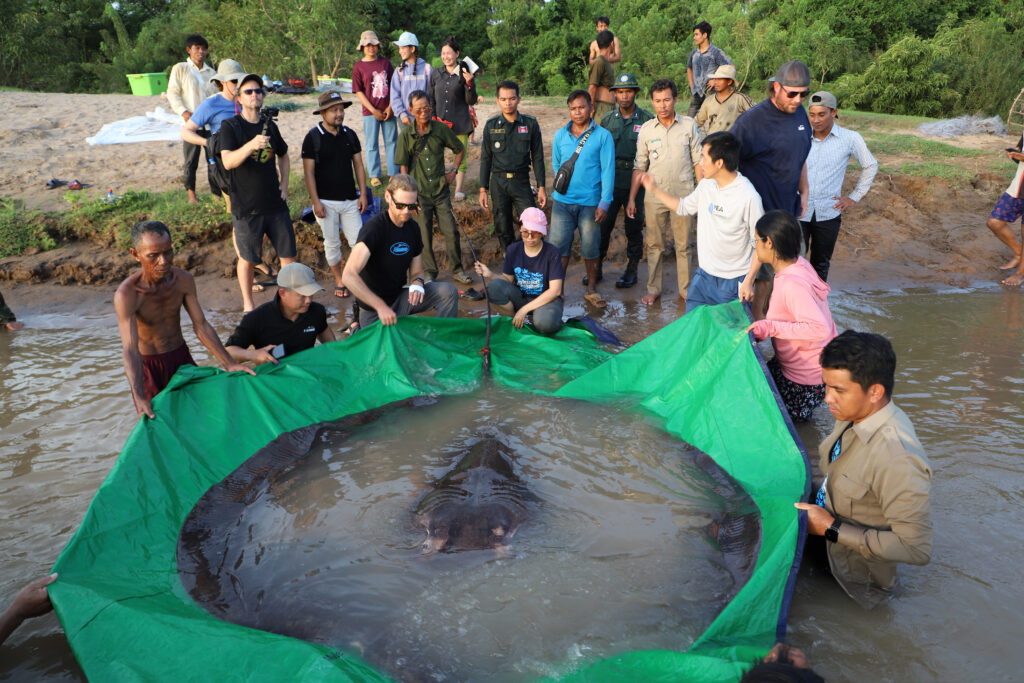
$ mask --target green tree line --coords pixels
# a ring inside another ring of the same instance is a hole
[[[279,0],[0,0],[0,84],[27,89],[67,92],[128,92],[127,73],[163,72],[184,58],[184,37],[198,31],[210,41],[212,63],[230,56],[247,69],[282,79],[317,74],[350,75],[360,32],[372,27],[386,44],[384,54],[397,61],[397,52],[388,44],[406,29],[415,32],[422,43],[421,56],[436,63],[438,47],[449,33],[457,36],[466,54],[484,64],[488,80],[516,79],[529,94],[560,95],[586,83],[588,49],[597,15],[608,16],[622,46],[623,60],[616,68],[636,73],[643,83],[668,76],[684,87],[693,26],[704,19],[713,25],[712,41],[731,56],[744,89],[757,98],[781,61],[804,60],[814,76],[813,88],[830,88],[844,105],[877,112],[941,116],[979,112],[1004,115],[1024,83],[1024,0],[832,0],[828,3],[805,0],[698,0],[688,3],[661,0]]]

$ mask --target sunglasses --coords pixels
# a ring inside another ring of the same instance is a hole
[[[788,98],[793,99],[799,97],[806,98],[809,94],[810,90],[794,91],[790,91],[783,88],[784,92]]]
[[[250,89],[241,90],[243,94],[250,95],[258,94],[260,95],[264,94],[264,89],[260,88],[252,88]]]
[[[413,210],[419,210],[419,203],[401,203],[393,200],[393,205],[396,209],[401,210],[406,210],[404,209]]]

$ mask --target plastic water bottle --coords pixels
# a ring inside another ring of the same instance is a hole
[[[103,201],[107,203],[114,203],[120,198],[114,194],[112,188],[109,188],[107,194],[103,197]]]

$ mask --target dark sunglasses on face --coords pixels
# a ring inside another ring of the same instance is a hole
[[[264,90],[261,88],[253,88],[249,89],[246,89],[242,91],[243,94],[250,95],[258,94],[260,95],[264,94]]]
[[[806,98],[809,94],[809,90],[795,91],[790,91],[783,88],[784,91],[787,97],[791,99],[798,97]]]
[[[393,203],[396,209],[401,210],[407,209],[410,210],[419,210],[419,203],[402,203],[395,201]]]

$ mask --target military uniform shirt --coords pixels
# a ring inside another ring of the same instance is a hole
[[[488,119],[484,127],[481,145],[480,187],[488,189],[491,173],[514,173],[528,170],[532,162],[535,179],[539,187],[543,187],[545,183],[545,167],[542,137],[538,121],[532,116],[519,113],[514,121],[510,122],[501,114]]]
[[[408,168],[413,178],[417,181],[420,195],[430,198],[439,196],[446,187],[444,149],[451,149],[456,156],[464,150],[463,145],[449,127],[443,123],[431,120],[427,133],[423,135],[418,134],[416,124],[405,127],[399,135],[395,155],[395,163]],[[418,148],[422,148],[418,154],[414,155]]]
[[[637,150],[634,167],[640,170],[651,174],[661,189],[676,196],[684,197],[693,191],[696,183],[694,167],[700,162],[702,151],[701,137],[694,119],[677,113],[674,120],[667,129],[656,117],[642,124],[637,140]]]
[[[641,127],[645,122],[654,118],[653,114],[636,106],[631,116],[627,119],[623,119],[620,108],[616,107],[614,111],[605,115],[600,124],[611,133],[615,147],[615,191],[628,190],[630,186],[637,149],[637,139]]]

